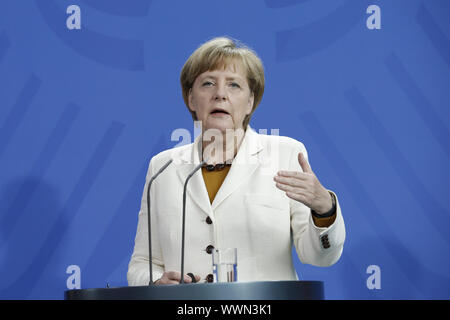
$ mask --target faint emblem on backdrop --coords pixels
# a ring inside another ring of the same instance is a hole
[[[145,70],[145,56],[143,40],[137,39],[125,39],[118,36],[101,33],[95,30],[95,23],[102,23],[99,19],[87,26],[82,26],[82,14],[85,18],[87,8],[75,5],[71,5],[62,7],[57,0],[47,0],[43,1],[35,0],[35,4],[41,15],[44,21],[61,42],[82,56],[91,60],[112,68],[136,71],[141,71]],[[141,10],[140,16],[147,14],[150,3],[150,0],[132,1],[86,1],[86,7],[91,6],[95,6],[96,10],[112,8],[111,10],[118,11],[122,9],[130,15],[126,18],[132,20],[136,16],[135,11]]]
[[[303,25],[279,31],[275,33],[276,57],[277,61],[290,61],[313,55],[321,51],[326,49],[343,38],[352,30],[357,27],[364,25],[358,22],[364,19],[367,10],[368,0],[357,1],[349,0],[338,6],[332,5],[325,7],[329,13]],[[307,2],[302,0],[286,0],[279,3],[273,0],[266,0],[266,4],[271,8],[287,7],[297,5],[301,5]],[[309,5],[309,10],[316,8],[317,12],[323,8],[313,7],[312,0]]]

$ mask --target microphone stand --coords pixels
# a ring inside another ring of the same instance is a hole
[[[205,164],[206,164],[206,161],[202,161],[199,165],[196,166],[194,170],[190,173],[186,179],[184,186],[183,193],[183,201],[182,222],[182,238],[181,259],[181,275],[180,284],[184,284],[184,261],[185,235],[185,231],[186,201],[186,195],[187,185],[191,177]]]
[[[149,182],[147,190],[147,202],[148,224],[148,232],[149,254],[149,268],[150,276],[149,285],[154,285],[153,281],[152,268],[152,253],[151,232],[151,216],[150,212],[151,208],[150,203],[150,189],[153,182],[173,161],[173,159],[171,159],[163,165],[156,174],[152,176]]]

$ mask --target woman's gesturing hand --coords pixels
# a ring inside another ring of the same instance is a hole
[[[290,198],[300,202],[304,204],[319,214],[327,213],[333,206],[331,195],[322,185],[312,170],[309,164],[301,152],[298,155],[298,161],[304,172],[290,171],[279,171],[277,176],[274,177],[277,188],[286,192],[286,195]]]

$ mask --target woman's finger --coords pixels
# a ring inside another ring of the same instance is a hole
[[[169,271],[164,273],[166,274],[166,275],[169,280],[181,281],[180,280],[181,278],[180,277],[181,273],[176,271]]]
[[[176,271],[168,271],[164,272],[161,278],[154,283],[158,285],[161,284],[177,284],[181,281],[180,280],[181,273]],[[192,279],[190,276],[186,275],[184,277],[184,282],[187,283],[192,283]],[[199,282],[202,278],[198,275],[194,275],[196,282]]]
[[[299,178],[297,179],[304,180],[309,179],[309,178],[311,174],[298,171],[278,171],[277,174],[277,176],[288,177]]]
[[[303,171],[304,172],[309,173],[313,173],[313,172],[305,156],[300,152],[298,155],[298,161]]]
[[[277,183],[276,186],[281,190],[285,192],[287,196],[288,193],[292,195],[299,195],[298,199],[302,199],[303,200],[299,200],[301,202],[305,204],[306,204],[307,199],[311,198],[307,196],[309,195],[308,190],[300,188],[294,187],[284,184]],[[297,197],[295,200],[298,200]],[[292,198],[292,196],[289,197]]]
[[[274,179],[277,182],[299,188],[306,189],[307,187],[307,181],[305,180],[301,180],[295,177],[275,176]]]
[[[276,185],[276,187],[283,191],[288,192],[296,193],[295,192],[295,187],[293,187],[289,185],[282,183],[277,182]]]

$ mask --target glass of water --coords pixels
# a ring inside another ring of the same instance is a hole
[[[214,282],[237,282],[237,248],[226,248],[224,249],[214,249],[212,254],[213,266]]]

